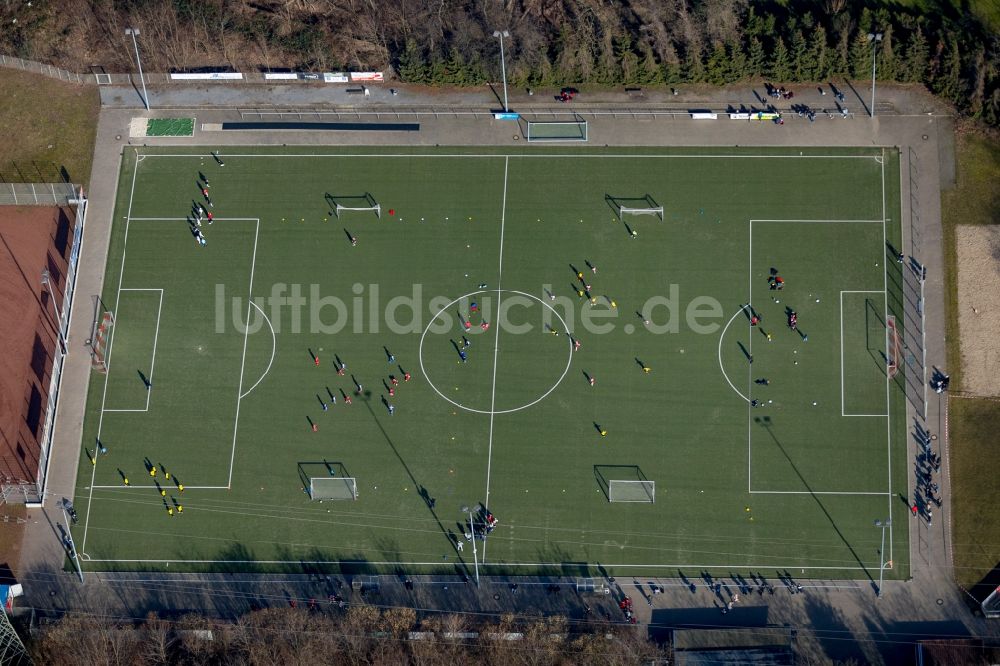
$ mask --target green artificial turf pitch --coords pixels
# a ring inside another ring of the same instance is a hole
[[[666,150],[545,147],[539,150],[381,149],[238,149],[217,164],[206,149],[131,149],[124,154],[102,302],[116,313],[107,374],[93,373],[75,501],[82,519],[73,532],[86,569],[299,570],[304,566],[355,571],[449,572],[473,564],[472,547],[457,550],[469,509],[487,506],[501,522],[475,554],[485,572],[591,574],[598,571],[696,575],[703,570],[857,579],[878,576],[882,533],[873,520],[893,518],[884,549],[891,578],[908,576],[903,377],[886,376],[886,316],[903,322],[897,262],[886,260],[886,245],[899,246],[899,162],[895,150]],[[357,500],[311,502],[304,487],[330,472],[356,479]],[[215,223],[202,227],[208,244],[199,247],[184,220],[200,197],[199,171],[209,177]],[[664,207],[664,215],[617,217],[613,201],[646,197]],[[608,493],[642,499],[645,488],[611,481],[654,481],[655,502],[609,502]],[[382,210],[332,212],[331,204],[357,205],[368,193]],[[782,291],[769,289],[772,267],[786,282]],[[797,311],[799,331],[787,327],[786,307]],[[98,439],[108,452],[90,463]],[[748,302],[763,320],[750,326]],[[589,283],[595,303],[577,293]]]
[[[147,120],[146,136],[193,136],[195,118],[152,118]]]

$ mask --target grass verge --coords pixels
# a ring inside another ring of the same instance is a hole
[[[0,113],[4,121],[0,126],[0,181],[27,182],[49,182],[62,180],[60,169],[64,169],[71,181],[85,186],[89,184],[100,101],[96,87],[69,83],[21,71],[0,69]]]
[[[995,436],[1000,423],[1000,402],[986,399],[965,398],[950,400],[950,453],[953,512],[953,546],[955,574],[959,583],[968,587],[981,580],[997,563],[995,544],[1000,542],[1000,520],[994,512],[987,513],[984,507],[994,506],[1000,492],[995,482],[996,466],[987,462],[995,460],[998,447]],[[960,128],[957,143],[957,187],[942,195],[942,218],[945,246],[947,294],[957,294],[956,226],[960,224],[993,224],[1000,216],[1000,196],[994,187],[1000,178],[1000,143],[997,139]],[[957,387],[961,387],[959,336],[959,316],[956,297],[948,300],[947,332],[949,365]]]

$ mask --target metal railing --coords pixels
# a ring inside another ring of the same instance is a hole
[[[69,183],[0,183],[0,205],[28,205],[61,206],[70,205],[77,197],[76,186]]]
[[[81,84],[90,83],[94,83],[94,80],[88,80],[90,77],[46,64],[11,56],[0,54],[0,66],[39,74],[65,81]]]

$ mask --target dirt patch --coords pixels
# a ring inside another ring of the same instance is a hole
[[[58,343],[55,312],[62,307],[75,215],[71,209],[52,207],[0,207],[0,320],[3,324],[0,328],[0,482],[11,483],[35,480],[38,469],[52,367]],[[49,287],[42,284],[42,271],[48,271]]]
[[[956,225],[956,238],[959,345],[962,368],[962,390],[972,394],[982,396],[1000,396],[1000,375],[995,371],[1000,365],[1000,337],[996,336],[1000,328],[1000,225]]]

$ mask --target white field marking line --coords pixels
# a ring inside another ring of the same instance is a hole
[[[843,295],[849,293],[863,293],[883,294],[884,290],[840,290],[840,346],[841,366],[840,377],[842,408],[842,417],[879,417],[888,418],[889,404],[886,405],[886,413],[878,414],[846,413],[845,398],[845,382],[844,359],[844,327],[843,304]]]
[[[411,157],[434,158],[494,158],[498,157],[567,158],[588,158],[659,159],[665,158],[698,159],[712,158],[721,159],[850,159],[878,160],[878,155],[803,155],[749,154],[603,154],[597,153],[575,154],[549,154],[541,153],[505,154],[500,152],[489,154],[463,154],[413,153],[397,154],[383,153],[375,154],[353,153],[317,153],[295,154],[289,153],[225,154],[226,158],[325,158],[337,157],[366,158],[400,158]],[[204,156],[199,153],[181,154],[150,153],[140,157],[199,158]]]
[[[881,220],[867,220],[861,219],[851,220],[843,219],[839,220],[835,219],[761,219],[755,218],[751,220],[751,224],[755,222],[760,223],[804,223],[827,224],[861,223],[868,224],[879,224],[884,222]]]
[[[154,336],[152,357],[150,366],[149,375],[147,379],[148,385],[147,387],[146,412],[149,408],[149,404],[152,388],[152,384],[155,366],[155,362],[158,339],[162,309],[164,291],[161,287],[159,290],[159,302],[156,326]]]
[[[890,385],[891,381],[887,370],[886,375],[886,417],[887,439],[887,460],[888,494],[890,498],[888,502],[889,542],[889,561],[893,561],[892,508],[895,503],[891,497],[893,492],[892,485],[891,440],[891,406]],[[881,158],[882,217],[883,221],[882,227],[883,233],[883,280],[884,316],[889,317],[887,289],[887,266],[884,260],[884,250],[887,245],[886,216],[885,181],[885,150],[883,147]],[[886,357],[888,360],[888,335],[886,341]],[[884,559],[885,554],[880,552],[880,558]]]
[[[842,418],[845,414],[845,407],[844,354],[844,328],[843,305],[843,291],[841,290],[839,298],[839,307],[840,313],[839,317],[840,329],[840,372],[841,406]]]
[[[498,366],[499,339],[500,327],[499,322],[496,327],[496,338],[494,350],[494,362],[493,366],[488,449],[486,486],[484,507],[490,507],[489,499],[495,411],[496,381]],[[509,157],[504,157],[504,178],[501,211],[501,222],[498,265],[497,291],[497,301],[496,310],[499,315],[500,309],[502,274],[503,245],[505,226],[505,215],[508,181]],[[482,562],[486,563],[486,540],[484,540]]]
[[[450,398],[435,385],[425,366],[422,351],[427,334],[440,314],[448,310],[457,303],[465,299],[491,290],[478,290],[456,298],[439,309],[429,320],[421,336],[418,354],[419,367],[425,379],[438,396],[454,406],[469,412],[480,414],[507,414],[530,408],[549,396],[561,383],[565,378],[571,366],[573,357],[571,345],[567,344],[568,352],[567,363],[562,374],[556,382],[544,393],[531,402],[513,408],[502,410],[488,410],[471,408]],[[538,302],[544,307],[549,309],[562,325],[564,330],[569,331],[570,327],[560,313],[553,307],[537,296],[517,290],[505,290],[510,293],[520,295]]]
[[[251,303],[260,313],[264,318],[268,325],[272,336],[272,353],[267,367],[264,372],[253,386],[241,395],[240,399],[244,398],[255,389],[269,372],[276,354],[276,336],[272,324],[267,316],[261,308],[251,299]],[[247,324],[249,327],[249,322]]]
[[[188,218],[172,217],[135,217],[129,219],[132,221],[170,221],[172,222],[187,221]],[[214,222],[229,221],[259,221],[259,218],[241,217],[226,217],[224,218],[215,218]]]
[[[880,496],[891,495],[891,493],[876,491],[785,491],[763,490],[750,490],[751,494],[766,494],[789,495],[846,495],[869,496]]]
[[[718,358],[721,372],[724,378],[732,389],[735,392],[743,399],[749,403],[750,399],[740,391],[735,386],[728,376],[724,368],[722,357],[722,352],[723,342],[727,331],[732,322],[745,310],[741,307],[731,318],[727,323],[721,332],[718,347]]]
[[[722,565],[689,563],[665,563],[661,564],[605,564],[606,568],[628,569],[632,568],[653,569],[665,568],[698,569],[758,570],[769,569],[795,569],[815,571],[866,571],[866,567],[828,566],[802,566],[798,564],[742,564],[736,565],[726,564]],[[86,558],[91,562],[116,563],[176,563],[199,564],[219,564],[223,563],[238,564],[347,564],[362,562],[360,560],[236,560],[187,559],[104,559]],[[440,566],[441,560],[424,562],[382,561],[363,560],[367,564],[381,566]],[[501,568],[512,567],[552,567],[552,562],[505,562],[496,566]]]
[[[236,414],[234,420],[234,427],[230,466],[227,488],[231,489],[236,447],[239,417],[242,398],[242,390],[244,377],[246,353],[248,341],[251,306],[254,305],[252,296],[255,268],[256,254],[258,243],[260,221],[257,217],[256,222],[254,243],[248,291],[248,300],[244,339],[241,364],[239,384],[237,394]]]
[[[128,487],[118,483],[118,485],[97,485],[90,487],[93,489],[101,489],[126,490],[140,489],[145,490],[152,489],[156,489],[156,485],[140,485],[130,484]],[[227,489],[227,486],[191,486],[185,485],[185,490],[209,489],[216,490]]]
[[[117,314],[124,274],[128,234],[139,160],[139,151],[135,148],[136,162],[133,169],[133,176],[131,185],[128,209],[126,215],[126,227],[123,240],[122,255],[119,277],[119,281],[116,294],[115,312]],[[105,378],[98,427],[96,437],[99,442],[101,436],[111,364],[111,357],[114,339],[117,326],[112,326],[111,334],[108,343],[108,352],[105,358]],[[93,484],[96,477],[97,460],[100,456],[95,442],[95,463],[92,467],[91,490],[88,497],[87,512],[82,540],[78,552],[85,553],[93,495]]]
[[[748,493],[752,491],[752,419],[753,403],[748,397],[747,405],[748,462]],[[752,218],[748,225],[748,288],[747,305],[752,311],[753,305],[752,237],[753,223]],[[753,337],[752,331],[749,336],[748,383],[747,397],[752,394],[752,341]]]

